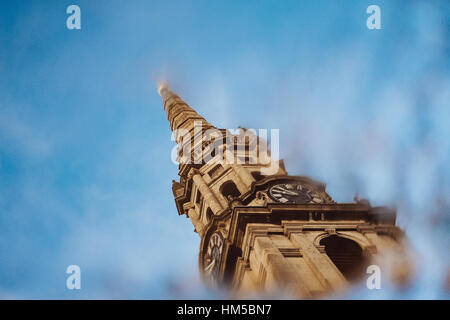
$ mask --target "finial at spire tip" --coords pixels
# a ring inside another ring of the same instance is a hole
[[[168,84],[166,82],[162,81],[158,81],[158,93],[161,97],[164,90],[168,90]]]

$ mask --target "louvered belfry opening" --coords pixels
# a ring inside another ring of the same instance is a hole
[[[347,280],[352,280],[361,276],[365,271],[366,260],[364,256],[361,248],[355,241],[334,235],[321,239],[320,244],[325,246],[325,252],[344,276]]]

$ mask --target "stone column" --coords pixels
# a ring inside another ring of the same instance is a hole
[[[308,265],[317,276],[320,282],[326,287],[334,289],[341,288],[347,284],[346,280],[329,258],[324,254],[319,252],[312,242],[301,232],[291,232],[290,237],[291,241],[298,247]]]
[[[199,219],[199,215],[194,208],[190,208],[188,211],[188,215],[193,224],[195,229],[198,233],[200,235],[202,235],[203,231],[204,225]]]
[[[267,272],[267,275],[273,278],[274,285],[280,289],[291,291],[290,293],[295,295],[310,296],[310,292],[308,290],[303,284],[299,276],[294,267],[290,265],[286,259],[274,244],[269,237],[259,236],[255,238],[254,247],[255,253],[259,260],[263,265]],[[250,266],[253,268],[257,271],[256,266]]]
[[[249,190],[250,186],[254,179],[248,171],[241,165],[235,163],[235,154],[229,150],[225,150],[224,156],[226,165],[223,166],[226,168],[229,166],[231,167],[235,174],[236,178],[234,182],[241,193],[244,193]]]
[[[414,272],[414,265],[411,258],[408,253],[406,243],[402,245],[390,236],[381,236],[376,233],[375,228],[359,228],[361,233],[373,243],[377,247],[374,263],[379,265],[382,269],[386,268],[389,272],[389,277],[400,286],[404,286],[408,284]]]
[[[245,186],[247,190],[250,189],[252,182],[255,181],[253,177],[246,168],[245,168],[241,165],[236,164],[232,164],[231,166],[241,180]]]
[[[215,196],[207,185],[203,179],[200,174],[197,173],[193,175],[193,179],[194,183],[199,187],[200,192],[204,198],[206,203],[210,206],[211,209],[214,214],[217,214],[223,209],[221,205]]]

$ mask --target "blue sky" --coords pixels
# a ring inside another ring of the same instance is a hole
[[[385,290],[376,296],[357,290],[348,297],[427,298],[449,297],[442,287],[449,268],[448,247],[450,176],[449,172],[450,100],[449,56],[450,8],[446,1],[89,1],[70,1],[1,1],[0,14],[0,298],[201,298],[218,296],[199,285],[197,266],[199,239],[188,219],[177,215],[170,187],[178,169],[171,161],[170,129],[156,89],[155,79],[165,80],[194,108],[216,127],[280,128],[280,151],[291,174],[306,174],[327,183],[330,195],[339,202],[351,202],[356,192],[374,204],[398,207],[398,224],[406,230],[418,254],[419,273],[410,291]],[[82,290],[69,291],[65,288],[66,268],[75,263],[82,269]],[[66,29],[66,8],[73,3],[81,7],[82,30]],[[366,7],[371,4],[380,5],[382,30],[366,29]]]

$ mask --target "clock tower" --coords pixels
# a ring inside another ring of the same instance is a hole
[[[239,296],[249,293],[260,294],[271,294],[279,292],[298,297],[314,297],[346,288],[349,282],[368,276],[366,270],[369,265],[379,266],[382,276],[387,274],[382,271],[388,269],[391,279],[403,282],[408,278],[410,271],[406,252],[403,244],[404,234],[395,224],[396,212],[384,207],[372,207],[367,200],[357,200],[353,203],[336,203],[327,193],[324,184],[305,176],[294,176],[287,173],[282,160],[273,159],[266,147],[268,142],[253,131],[242,128],[236,131],[215,128],[165,85],[160,85],[159,91],[175,139],[178,145],[179,181],[173,180],[172,188],[178,213],[190,219],[201,240],[199,255],[199,266],[201,274],[207,284],[217,287],[226,287]]]

